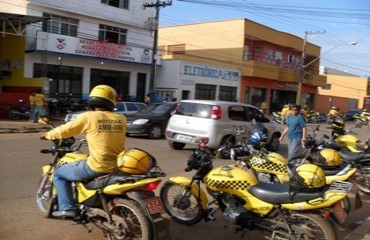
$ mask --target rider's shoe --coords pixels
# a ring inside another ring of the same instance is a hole
[[[76,211],[72,210],[66,210],[64,211],[56,211],[52,213],[52,216],[60,218],[74,218],[76,215]]]

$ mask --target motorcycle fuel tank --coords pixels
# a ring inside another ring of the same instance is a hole
[[[204,179],[209,189],[215,191],[221,191],[230,193],[234,194],[241,191],[246,191],[250,186],[257,185],[258,181],[255,176],[251,173],[247,171],[241,169],[234,166],[224,166],[222,167],[216,168],[209,172]]]

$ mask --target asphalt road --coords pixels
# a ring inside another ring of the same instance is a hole
[[[49,239],[58,240],[71,240],[104,239],[99,230],[95,228],[90,234],[80,225],[76,225],[71,221],[66,221],[44,218],[38,214],[35,201],[35,192],[41,172],[41,166],[48,163],[50,155],[39,154],[40,149],[49,147],[50,142],[39,140],[40,133],[30,133],[28,134],[1,134],[0,140],[0,239],[15,240],[45,240]],[[127,147],[136,147],[145,149],[157,158],[159,165],[167,174],[166,178],[177,175],[190,177],[191,173],[184,173],[187,158],[191,153],[192,147],[181,151],[170,150],[166,140],[150,140],[139,137],[128,137],[127,142]],[[222,216],[218,215],[216,222],[202,222],[194,226],[184,226],[171,221],[170,230],[173,240],[184,240],[188,239],[201,240],[205,238],[212,239],[237,239],[232,226],[225,228]],[[369,216],[370,197],[363,196],[364,207],[349,216],[349,230],[342,232],[338,232],[338,239],[342,239],[361,223],[360,222]],[[256,240],[264,238],[257,232],[250,232],[247,238]],[[216,165],[224,165],[229,164],[230,160],[218,160]],[[278,152],[286,156],[286,145],[284,143]],[[364,137],[369,133],[370,129],[362,129]]]

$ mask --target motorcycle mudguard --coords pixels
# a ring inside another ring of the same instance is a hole
[[[355,175],[356,170],[357,169],[353,168],[349,170],[348,170],[346,174],[342,175],[327,175],[326,178],[326,185],[329,185],[335,181],[347,181],[349,177],[353,175],[354,173]]]
[[[191,192],[196,198],[200,199],[202,209],[207,209],[208,199],[204,191],[200,188],[198,184],[192,184],[191,188]],[[180,176],[176,176],[178,177],[171,177],[168,181],[173,182],[171,183],[177,184],[182,187],[185,188],[190,184],[191,180],[188,178]]]
[[[163,179],[157,178],[146,178],[148,179],[144,179],[138,180],[134,182],[130,181],[126,181],[126,182],[112,184],[105,187],[104,187],[103,191],[105,194],[112,195],[121,195],[126,192],[130,190],[139,188],[144,187],[149,184],[155,182],[161,181]]]
[[[302,202],[290,203],[286,204],[282,204],[282,208],[283,207],[290,210],[311,210],[331,207],[336,203],[347,197],[353,186],[354,185],[346,181],[347,188],[349,187],[349,189],[344,189],[331,188],[327,191],[325,193],[323,197],[316,198],[308,201]]]

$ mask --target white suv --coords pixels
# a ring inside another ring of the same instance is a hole
[[[202,100],[184,100],[179,102],[177,108],[171,117],[167,126],[165,135],[169,142],[170,148],[178,150],[183,149],[186,144],[198,145],[202,137],[208,138],[207,146],[216,149],[232,136],[237,129],[243,129],[250,130],[252,125],[252,120],[263,123],[268,130],[268,140],[265,148],[271,151],[277,151],[280,145],[279,138],[281,135],[281,130],[280,125],[270,120],[257,108],[251,105],[233,102]],[[231,142],[236,140],[231,138]]]

